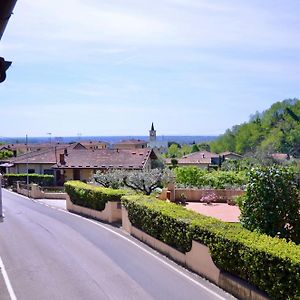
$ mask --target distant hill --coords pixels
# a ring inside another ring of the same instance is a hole
[[[251,153],[258,151],[263,151],[267,153],[272,153],[277,152],[288,153],[296,156],[300,156],[300,103],[299,99],[288,99],[281,102],[276,102],[267,110],[261,113],[257,112],[253,115],[250,116],[250,120],[240,125],[233,126],[231,129],[227,129],[225,133],[215,140],[211,142],[211,151],[219,153],[225,151],[232,151],[240,154]]]

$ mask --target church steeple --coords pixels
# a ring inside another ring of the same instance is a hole
[[[152,131],[154,131],[154,126],[152,121],[151,130]]]
[[[156,130],[154,129],[154,125],[152,121],[151,130],[149,132],[149,138],[150,142],[156,141]]]

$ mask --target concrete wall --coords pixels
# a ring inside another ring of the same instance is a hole
[[[68,211],[80,214],[91,217],[95,219],[111,223],[117,222],[121,222],[122,218],[121,206],[120,202],[107,202],[104,210],[103,211],[99,211],[84,207],[76,205],[72,203],[69,196],[67,194],[66,201],[66,206]]]
[[[94,174],[94,170],[92,169],[79,169],[80,171],[80,180],[84,180],[89,181]],[[65,181],[72,180],[74,180],[73,173],[73,169],[64,169],[64,171]]]
[[[181,188],[177,188],[173,186],[175,185],[169,185],[168,188],[164,189],[163,190],[159,197],[162,201],[167,199],[167,193],[169,190],[172,196],[171,202],[172,201],[181,200],[182,195],[184,195],[186,199],[186,201],[191,202],[200,202],[202,197],[211,193],[214,193],[217,197],[217,202],[222,203],[230,202],[231,203],[233,199],[237,196],[243,195],[245,192],[242,190],[220,189],[201,189]]]
[[[44,174],[44,170],[47,170],[52,169],[53,164],[28,164],[28,169],[34,169],[36,174]],[[8,169],[8,170],[10,174],[23,174],[27,173],[27,165],[25,164],[17,164],[15,167],[11,168]]]
[[[23,185],[20,186],[20,184],[21,183],[17,182],[17,193],[21,194],[34,199],[61,199],[65,200],[67,194],[65,193],[54,193],[46,192],[42,191],[40,187],[36,184],[30,184],[28,189],[22,187]]]
[[[241,279],[224,272],[215,265],[210,254],[209,248],[202,244],[192,240],[192,250],[184,254],[145,233],[132,225],[128,217],[128,211],[122,206],[122,228],[128,233],[149,245],[155,249],[171,258],[175,261],[187,267],[193,271],[209,280],[240,299],[251,300],[265,300],[269,299],[265,294]]]

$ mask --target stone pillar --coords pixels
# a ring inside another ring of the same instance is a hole
[[[171,183],[173,184],[168,184],[167,188],[170,193],[170,199],[168,199],[172,202],[175,202],[175,184]]]
[[[40,189],[38,185],[33,183],[29,186],[31,187],[27,187],[31,190],[31,197],[35,199],[37,199],[42,198]]]

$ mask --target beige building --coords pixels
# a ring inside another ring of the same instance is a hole
[[[153,165],[153,161],[157,160],[157,157],[153,150],[148,148],[141,149],[127,150],[112,149],[88,150],[78,150],[67,153],[61,154],[59,161],[53,168],[57,171],[59,171],[64,181],[73,180],[78,180],[87,181],[99,170],[104,172],[108,170],[114,170],[118,169],[123,170],[150,170]]]
[[[120,142],[113,145],[113,148],[116,149],[124,150],[139,149],[147,148],[147,141],[136,139],[131,139],[129,140],[124,140]]]
[[[151,148],[145,148],[128,150],[110,149],[86,149],[80,142],[66,147],[53,147],[50,149],[33,151],[11,159],[7,165],[6,173],[12,173],[21,174],[27,173],[44,174],[54,175],[56,184],[61,184],[68,180],[83,180],[87,181],[99,170],[104,171],[112,169],[139,170],[147,170],[151,169],[153,165],[153,161],[157,160],[157,156]]]
[[[224,162],[224,160],[238,160],[243,158],[242,156],[236,153],[232,152],[223,152],[219,154]]]
[[[87,149],[95,150],[100,149],[105,149],[109,148],[109,143],[101,141],[80,141],[80,143],[78,144],[80,144],[86,148]]]
[[[220,161],[220,156],[217,154],[206,151],[198,151],[200,152],[196,152],[183,156],[182,158],[174,159],[177,161],[177,165],[181,167],[182,166],[194,166],[198,167],[202,169],[208,169],[212,166],[219,165]],[[171,166],[172,164],[173,159],[166,159],[166,165],[167,165]]]

